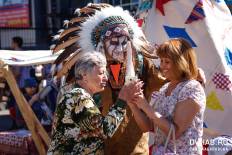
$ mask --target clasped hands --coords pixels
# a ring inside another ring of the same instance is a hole
[[[141,109],[142,109],[145,103],[147,103],[147,102],[143,94],[143,88],[142,88],[144,84],[142,80],[137,79],[137,80],[132,81],[129,83],[124,85],[121,89],[119,93],[118,99],[119,98],[127,102],[127,103],[131,108],[135,106],[136,106]]]

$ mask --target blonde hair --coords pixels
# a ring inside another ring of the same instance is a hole
[[[175,68],[174,75],[178,80],[191,79],[196,79],[198,74],[198,70],[196,56],[194,49],[191,46],[187,41],[181,38],[175,38],[165,42],[158,47],[157,51],[157,55],[161,58],[168,58],[172,60]]]

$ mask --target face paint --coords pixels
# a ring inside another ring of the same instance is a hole
[[[128,39],[126,36],[122,36],[120,37],[114,37],[110,39],[105,42],[106,50],[111,57],[116,60],[120,62],[124,62],[125,57],[124,56],[125,53],[123,52],[126,52],[127,47]]]

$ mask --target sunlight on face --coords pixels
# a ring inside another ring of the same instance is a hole
[[[169,58],[160,58],[160,66],[162,73],[164,77],[170,80],[174,78],[174,74],[172,73],[176,70],[174,70],[174,66],[173,61]]]
[[[123,62],[124,60],[124,55],[126,51],[127,47],[127,43],[129,42],[127,37],[125,36],[121,36],[119,37],[114,37],[110,39],[105,42],[106,50],[111,57],[116,60],[120,62]]]
[[[104,90],[104,88],[106,85],[108,80],[106,72],[106,67],[102,67],[96,66],[92,69],[92,71],[87,74],[87,78],[88,84],[91,89],[95,93],[99,92]]]

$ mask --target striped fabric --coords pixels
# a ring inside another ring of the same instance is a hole
[[[193,22],[194,21],[198,21],[196,20],[202,19],[206,16],[205,15],[204,11],[202,7],[203,7],[203,4],[201,0],[199,0],[195,6],[194,7],[190,15],[185,22],[185,24],[189,24]]]

